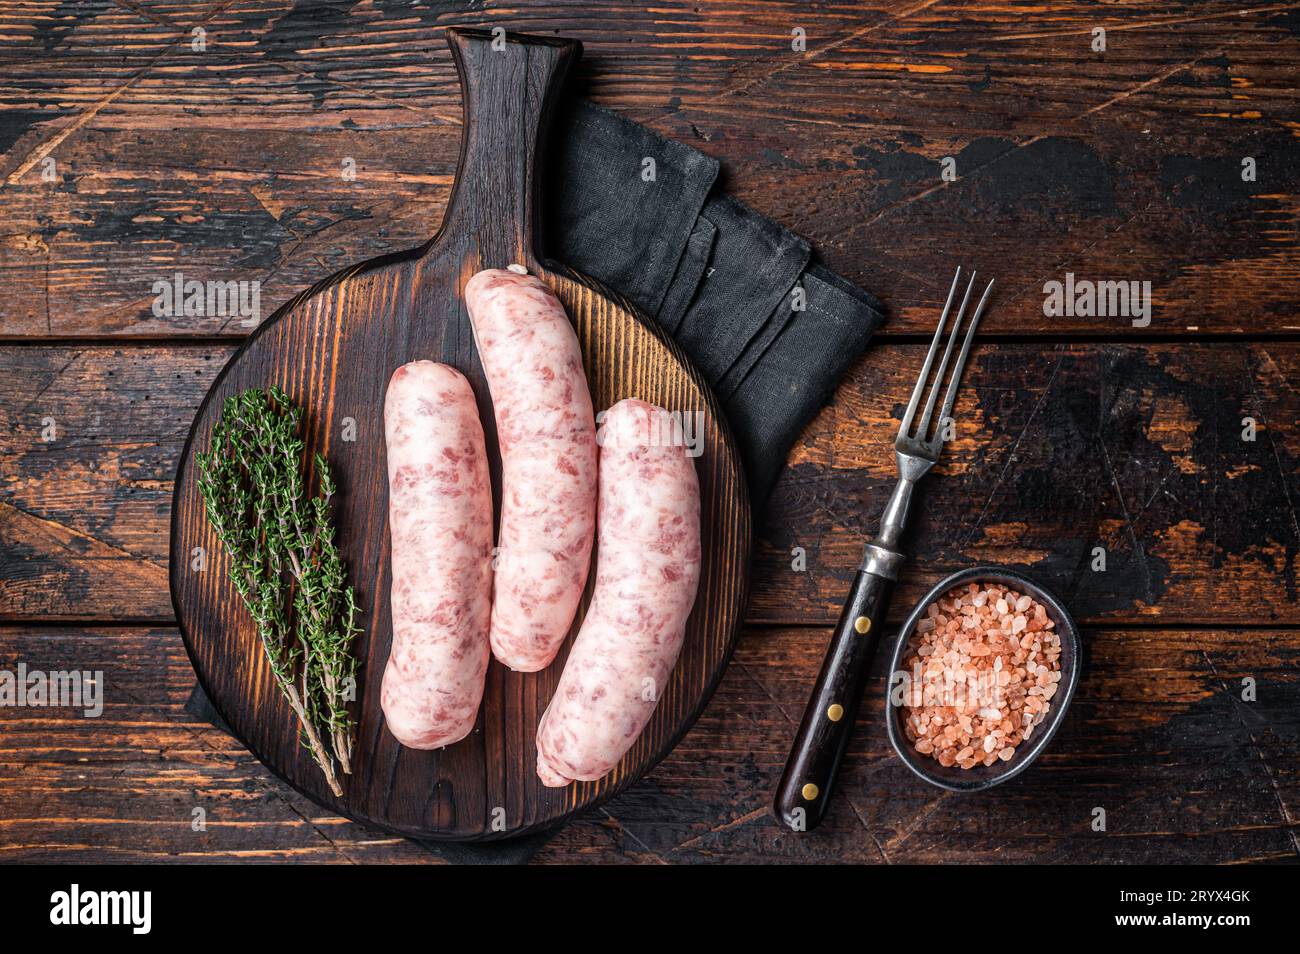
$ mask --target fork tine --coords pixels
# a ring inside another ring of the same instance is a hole
[[[960,333],[963,317],[971,295],[977,273],[973,271],[955,319],[938,369],[935,375],[933,385],[928,396],[922,417],[916,428],[916,439],[925,442],[932,413],[944,380],[946,371],[957,337]]]
[[[961,266],[958,266],[942,313],[920,374],[908,404],[899,432],[899,437],[905,437],[909,434],[912,422],[919,404],[919,399],[926,383],[933,360],[956,293],[961,275]]]
[[[956,393],[980,318],[990,295],[994,282],[990,280],[974,312],[948,386],[940,416],[940,424],[950,416],[955,400]]]

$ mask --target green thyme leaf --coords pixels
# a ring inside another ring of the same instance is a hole
[[[299,720],[302,742],[320,766],[335,796],[343,794],[334,765],[350,775],[355,724],[348,705],[354,700],[359,662],[351,650],[358,634],[356,598],[335,540],[330,506],[337,489],[327,461],[320,453],[307,462],[304,442],[298,433],[301,413],[281,388],[250,389],[225,399],[207,451],[196,454],[199,487],[208,517],[230,560],[230,580],[255,623],[272,674]],[[316,476],[317,493],[308,500],[304,470],[310,464]]]

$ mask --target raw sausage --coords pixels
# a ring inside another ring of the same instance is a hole
[[[699,486],[693,462],[676,439],[668,412],[640,400],[624,400],[605,413],[600,434],[597,574],[592,602],[568,658],[554,697],[542,717],[537,734],[537,773],[545,786],[560,787],[574,780],[595,780],[610,772],[635,741],[649,719],[678,657],[687,620],[696,597],[701,561]]]
[[[494,405],[502,463],[502,494],[490,638],[493,655],[509,669],[527,672],[542,670],[552,661],[569,630],[586,583],[594,534],[597,459],[594,417],[577,338],[563,308],[551,289],[536,277],[511,270],[492,269],[479,272],[466,285],[465,298]]]
[[[456,369],[426,360],[400,366],[390,378],[385,401],[385,428],[389,491],[392,583],[391,587],[392,645],[382,682],[381,703],[389,730],[404,745],[419,749],[436,749],[461,740],[473,729],[482,697],[489,654],[488,631],[491,601],[492,497],[483,432],[471,386]]]
[[[552,661],[568,632],[586,584],[594,535],[597,457],[593,411],[576,334],[557,298],[547,285],[534,276],[511,270],[491,269],[475,274],[466,285],[465,299],[494,404],[502,464],[502,494],[490,637],[493,655],[508,668],[525,672],[540,671]]]

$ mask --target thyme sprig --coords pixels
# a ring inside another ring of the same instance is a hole
[[[274,679],[300,722],[300,740],[320,766],[334,795],[343,794],[333,765],[336,759],[343,773],[350,775],[354,726],[347,704],[354,699],[358,662],[351,649],[356,634],[357,605],[334,536],[330,505],[337,491],[326,459],[318,453],[313,457],[319,492],[308,500],[303,470],[305,442],[297,435],[301,413],[280,388],[250,389],[226,399],[206,453],[198,453],[199,487],[210,522],[229,555],[231,581],[254,620]]]

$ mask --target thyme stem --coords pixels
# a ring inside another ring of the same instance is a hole
[[[327,460],[317,453],[313,461],[319,487],[317,495],[305,501],[304,442],[298,435],[300,412],[277,386],[267,390],[251,389],[226,399],[206,453],[197,454],[200,492],[209,518],[230,559],[230,579],[254,621],[273,676],[300,723],[300,739],[320,767],[333,794],[343,795],[333,762],[350,775],[354,724],[348,705],[354,700],[358,662],[350,649],[358,632],[355,596],[335,541],[330,506],[336,490]]]

